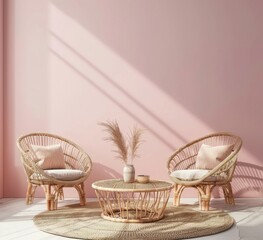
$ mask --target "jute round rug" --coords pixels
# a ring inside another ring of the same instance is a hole
[[[71,238],[96,240],[123,239],[127,240],[136,239],[145,240],[149,239],[154,240],[169,240],[191,238],[214,234],[228,229],[234,224],[234,219],[227,213],[220,211],[213,211],[205,212],[194,209],[189,206],[175,207],[168,204],[165,213],[165,217],[161,220],[151,223],[124,223],[105,220],[101,217],[101,210],[99,207],[98,203],[90,202],[84,208],[76,204],[60,208],[54,211],[45,211],[35,216],[33,220],[36,226],[42,231],[53,234]]]

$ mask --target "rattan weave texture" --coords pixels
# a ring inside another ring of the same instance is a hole
[[[92,162],[88,154],[79,146],[75,143],[67,139],[57,135],[48,133],[29,133],[31,134],[24,135],[18,138],[17,142],[17,146],[19,150],[21,155],[21,159],[27,178],[28,186],[26,200],[27,204],[33,203],[35,191],[37,186],[40,186],[44,188],[47,202],[47,207],[49,210],[53,210],[57,208],[58,199],[63,199],[63,187],[74,187],[78,192],[80,199],[80,204],[84,206],[86,201],[85,194],[84,183],[90,174],[92,167]],[[63,152],[65,163],[66,169],[72,169],[81,170],[84,174],[83,176],[77,179],[68,181],[62,180],[57,179],[48,174],[36,164],[35,159],[35,155],[32,149],[31,145],[35,145],[48,146],[55,144],[60,144]]]
[[[238,154],[242,146],[242,140],[240,137],[230,133],[225,132],[221,132],[208,135],[193,141],[178,149],[170,156],[167,162],[167,167],[169,176],[173,171],[179,170],[196,169],[196,160],[200,147],[204,144],[212,146],[229,145],[234,145],[233,149],[230,155],[225,158],[221,163],[212,169],[206,174],[202,177],[198,179],[190,180],[185,180],[173,178],[172,179],[174,182],[174,204],[178,206],[180,203],[180,198],[182,193],[185,188],[189,187],[193,187],[197,189],[199,194],[200,204],[200,209],[208,211],[209,208],[212,190],[217,186],[222,187],[226,202],[226,203],[230,204],[234,204],[234,198],[232,190],[231,183],[234,172],[236,165]],[[211,179],[219,179],[217,180],[211,181]]]
[[[186,206],[175,207],[170,205],[165,210],[165,216],[162,220],[152,223],[126,223],[109,221],[101,218],[101,210],[99,207],[98,203],[90,202],[84,207],[80,207],[79,205],[71,205],[61,208],[56,211],[46,211],[41,213],[34,217],[34,224],[42,231],[53,234],[71,238],[97,240],[137,239],[165,240],[193,238],[218,233],[227,230],[233,225],[234,221],[230,215],[221,211],[211,211],[207,212],[195,210],[192,207]]]

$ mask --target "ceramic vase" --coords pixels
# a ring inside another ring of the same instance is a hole
[[[133,183],[135,180],[135,169],[133,165],[128,164],[124,166],[123,171],[123,176],[124,182],[129,183]]]

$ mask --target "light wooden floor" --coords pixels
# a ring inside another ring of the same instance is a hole
[[[36,214],[46,209],[46,205],[44,199],[36,199],[33,205],[25,205],[25,199],[17,198],[10,199],[6,198],[4,199],[0,199],[0,240],[39,240],[46,239],[51,240],[58,239],[56,240],[69,239],[45,233],[38,230],[34,225],[32,219]],[[197,240],[235,240],[239,239],[244,240],[259,240],[263,239],[263,199],[236,199],[236,205],[234,206],[225,205],[223,199],[212,200],[212,207],[220,209],[224,209],[235,219],[236,223],[232,228],[227,231],[218,234],[200,238],[194,238]],[[75,199],[67,199],[59,203],[59,206],[70,204],[79,202]],[[182,199],[182,203],[195,203],[197,199]]]

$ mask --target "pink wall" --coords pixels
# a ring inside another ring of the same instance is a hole
[[[0,0],[0,198],[4,197],[3,196],[3,0]]]
[[[30,132],[42,131],[53,132],[73,140],[84,148],[90,155],[94,163],[94,169],[87,183],[88,196],[95,196],[90,186],[93,181],[114,176],[120,178],[123,165],[116,159],[109,143],[103,141],[105,134],[97,122],[116,119],[125,132],[135,124],[147,129],[141,149],[141,159],[136,160],[135,165],[138,174],[150,174],[152,178],[168,180],[166,168],[166,161],[176,148],[189,141],[209,133],[219,131],[229,131],[240,135],[244,141],[244,146],[240,154],[237,174],[234,180],[234,191],[237,196],[263,196],[262,190],[263,163],[261,157],[263,110],[259,105],[262,101],[263,51],[262,47],[263,33],[262,25],[263,19],[263,2],[259,0],[212,1],[208,0],[194,1],[120,1],[92,1],[82,0],[77,1],[8,0],[6,4],[6,29],[5,34],[7,45],[6,60],[5,97],[5,154],[4,197],[25,197],[26,183],[15,142],[20,135]],[[188,191],[185,196],[197,196],[195,191]]]

